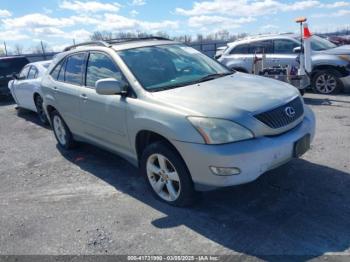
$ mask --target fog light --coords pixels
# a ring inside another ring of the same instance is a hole
[[[223,176],[239,175],[241,172],[241,170],[239,168],[235,167],[216,167],[210,166],[211,171],[216,175]]]

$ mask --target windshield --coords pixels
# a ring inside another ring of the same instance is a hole
[[[213,78],[233,73],[214,60],[192,48],[181,44],[174,44],[172,45],[167,45],[144,47],[126,50],[118,52],[121,57],[143,87],[149,91],[156,91],[178,87],[198,82],[210,80]]]
[[[315,35],[313,35],[311,39],[311,46],[312,50],[317,51],[327,50],[336,47],[336,45],[325,39]]]

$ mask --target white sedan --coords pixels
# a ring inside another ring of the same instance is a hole
[[[18,108],[22,108],[37,112],[40,120],[43,124],[47,124],[48,122],[42,105],[43,101],[40,86],[42,77],[47,70],[52,60],[48,61],[44,61],[32,63],[27,64],[18,75],[14,75],[14,79],[8,82],[8,86],[15,101],[16,101]]]

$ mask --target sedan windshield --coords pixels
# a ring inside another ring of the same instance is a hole
[[[198,51],[190,47],[179,44],[173,44],[171,45],[165,45],[145,47],[120,51],[118,53],[143,87],[149,91],[155,91],[164,90],[196,83],[210,80],[233,73],[217,62]]]
[[[311,46],[312,50],[317,51],[327,50],[336,47],[336,45],[325,39],[315,35],[313,35],[311,39]]]

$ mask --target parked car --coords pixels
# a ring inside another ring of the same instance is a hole
[[[13,56],[11,57],[0,57],[0,95],[5,95],[9,94],[8,89],[8,83],[12,78],[13,74],[15,74],[19,73],[22,68],[27,64],[29,63],[28,59],[26,57],[22,56]]]
[[[343,45],[350,45],[350,36],[330,36],[326,38],[328,39],[328,40],[338,46]]]
[[[303,154],[308,150],[315,131],[315,121],[313,112],[305,105],[297,89],[285,83],[267,78],[230,71],[214,60],[194,49],[183,44],[159,38],[143,38],[141,39],[89,43],[71,47],[56,57],[42,81],[42,90],[44,97],[44,107],[51,124],[59,146],[64,149],[71,149],[77,141],[87,142],[119,154],[140,168],[154,194],[160,199],[172,205],[182,206],[191,204],[195,199],[195,191],[203,191],[250,182],[256,179],[263,173]]]
[[[47,124],[48,122],[46,115],[43,109],[43,97],[40,86],[42,77],[45,73],[50,65],[51,61],[40,61],[42,62],[29,63],[23,68],[19,74],[15,74],[13,79],[8,83],[8,87],[18,107],[26,109],[37,112],[40,120],[43,124]]]
[[[214,58],[217,59],[219,59],[222,55],[227,47],[228,46],[220,46],[222,47],[218,47],[215,54]]]
[[[297,51],[300,50],[300,36],[293,34],[280,34],[274,35],[251,37],[228,44],[228,47],[219,59],[220,62],[230,68],[241,72],[252,73],[253,63],[255,54],[260,54],[264,52],[266,55],[266,67],[283,66],[299,67],[297,59],[298,55]],[[313,70],[311,74],[311,86],[316,92],[324,94],[334,93],[339,91],[344,88],[350,88],[350,45],[347,45],[339,47],[325,39],[314,35],[311,41]]]

